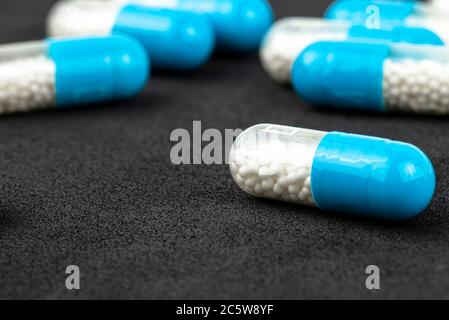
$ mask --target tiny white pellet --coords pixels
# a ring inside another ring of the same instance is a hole
[[[241,167],[239,171],[239,175],[243,178],[247,178],[253,175],[258,173],[258,168],[253,165],[255,164],[249,164]]]
[[[16,112],[25,112],[35,110],[54,105],[55,103],[55,76],[56,68],[54,62],[45,56],[38,55],[34,57],[20,58],[10,61],[0,63],[0,92],[4,93],[0,95],[0,114]]]
[[[394,111],[411,111],[419,113],[436,113],[440,114],[449,113],[449,106],[447,96],[449,93],[449,77],[446,76],[449,69],[449,61],[442,61],[426,59],[422,60],[404,59],[387,59],[384,64],[384,85],[383,90],[386,109]],[[403,79],[402,84],[397,81],[398,78]]]
[[[264,179],[261,184],[263,190],[266,191],[272,190],[272,189],[274,185],[274,183],[272,179]]]
[[[297,185],[289,185],[288,188],[288,192],[293,194],[297,194],[299,191],[300,187]]]
[[[263,192],[263,188],[262,188],[260,183],[257,183],[254,188],[254,192],[257,194],[259,194]]]
[[[245,180],[245,185],[248,187],[254,187],[257,183],[257,178],[253,176]]]

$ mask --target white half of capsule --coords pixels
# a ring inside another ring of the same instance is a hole
[[[25,112],[52,107],[56,105],[56,96],[55,83],[56,67],[54,61],[47,56],[46,52],[47,46],[44,42],[39,41],[19,44],[4,45],[0,46],[0,114],[20,112]]]
[[[447,0],[431,0],[429,3],[432,7],[438,10],[445,10],[447,14],[449,11],[449,1]]]
[[[290,83],[292,65],[300,53],[308,46],[318,41],[342,41],[348,38],[347,34],[350,27],[349,23],[342,21],[331,21],[318,18],[302,18],[292,17],[282,19],[275,23],[267,35],[263,43],[260,51],[260,55],[263,67],[272,78],[279,83]]]
[[[266,124],[262,124],[254,127],[245,134],[239,136],[231,149],[229,161],[231,173],[238,186],[246,192],[255,196],[312,206],[316,206],[311,189],[311,171],[315,153],[321,140],[325,136],[326,132]]]
[[[442,47],[404,45],[391,45],[391,52],[390,57],[385,60],[383,66],[383,94],[386,109],[390,111],[400,111],[422,113],[445,114],[449,114],[449,50]]]
[[[61,1],[52,8],[47,19],[47,32],[50,36],[55,37],[88,36],[109,34],[113,29],[119,12],[125,4],[125,1],[109,0],[97,1],[81,0],[76,1]]]

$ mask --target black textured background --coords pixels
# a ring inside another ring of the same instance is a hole
[[[191,299],[252,298],[449,298],[449,219],[446,201],[448,193],[449,118],[378,115],[316,111],[300,101],[291,90],[277,86],[263,71],[256,56],[245,58],[217,57],[200,71],[189,75],[154,75],[145,92],[132,101],[90,109],[5,116],[0,119],[0,298],[187,298]],[[432,206],[418,219],[404,223],[388,223],[334,215],[309,208],[251,198],[238,189],[225,166],[174,166],[169,162],[170,132],[176,128],[191,128],[193,120],[202,120],[204,128],[245,128],[256,123],[269,122],[325,130],[337,130],[399,139],[419,145],[432,159],[438,175],[438,190]],[[0,1],[0,43],[43,38],[45,15],[52,1]],[[320,15],[329,1],[280,0],[272,1],[278,17],[289,15]],[[79,265],[82,273],[82,291],[70,292],[65,289],[65,267],[70,264]],[[379,264],[382,274],[382,291],[368,292],[365,288],[365,266]]]

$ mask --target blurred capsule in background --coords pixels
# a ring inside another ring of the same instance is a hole
[[[109,36],[74,39],[41,41],[25,43],[0,45],[0,114],[55,108],[59,109],[74,105],[89,104],[118,99],[125,99],[135,96],[146,84],[149,73],[149,60],[145,51],[139,43],[133,39],[117,36]]]
[[[438,8],[423,2],[406,1],[368,0],[361,1],[359,0],[342,0],[333,2],[325,14],[325,18],[337,20],[346,20],[355,23],[364,24],[371,23],[379,17],[380,27],[387,28],[392,26],[401,25],[411,27],[420,27],[430,30],[439,36],[445,43],[449,43],[449,20],[448,13]],[[377,10],[372,9],[377,8]]]
[[[186,12],[180,12],[167,9],[161,9],[135,5],[128,5],[113,1],[89,0],[65,0],[57,3],[50,12],[47,21],[48,35],[52,37],[61,37],[117,34],[125,34],[131,36],[140,41],[147,51],[155,68],[169,70],[191,70],[199,67],[208,61],[213,51],[215,44],[215,37],[212,27],[206,18]]]
[[[449,14],[449,1],[445,0],[429,0],[428,3],[434,8],[440,10],[445,10],[446,13]]]
[[[315,18],[291,17],[282,19],[275,23],[267,35],[263,43],[260,54],[263,65],[265,69],[274,80],[281,83],[290,83],[290,77],[292,65],[300,53],[308,46],[319,41],[341,41],[350,39],[354,40],[378,42],[405,42],[419,44],[427,44],[442,45],[443,41],[432,31],[422,28],[413,28],[398,26],[386,29],[369,29],[362,25],[355,25],[347,21],[338,21]]]
[[[420,3],[419,2],[423,3],[427,4],[425,5],[434,9],[443,10],[449,10],[449,2],[446,0],[390,0],[388,1],[392,1],[400,3],[405,3],[410,2],[408,3],[416,2]],[[365,1],[371,1],[369,0],[362,0]],[[378,1],[380,0],[376,0]]]
[[[136,3],[149,6],[163,7],[200,14],[208,18],[215,30],[218,48],[224,50],[232,52],[241,53],[256,52],[259,48],[264,36],[269,29],[274,19],[273,11],[268,0],[112,0],[124,3]]]
[[[423,152],[414,146],[406,143],[373,137],[336,132],[326,132],[268,124],[260,124],[245,130],[236,140],[230,152],[229,162],[231,174],[239,187],[253,196],[289,202],[316,207],[324,210],[335,211],[369,217],[393,220],[402,220],[412,218],[418,215],[429,205],[435,191],[435,174],[431,162]]]
[[[305,49],[297,59],[292,70],[292,80],[295,91],[306,101],[312,104],[320,106],[347,108],[378,112],[395,111],[411,112],[427,114],[449,114],[449,51],[446,47],[402,44],[376,44],[349,42],[318,42]]]

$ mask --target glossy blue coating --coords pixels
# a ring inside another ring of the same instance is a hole
[[[341,20],[349,20],[355,23],[365,24],[373,14],[372,8],[373,4],[378,10],[380,20],[382,25],[393,24],[400,24],[415,13],[417,4],[414,2],[379,1],[373,0],[369,1],[353,0],[342,0],[332,3],[325,13],[325,18]]]
[[[267,0],[179,0],[177,9],[184,10],[204,15],[209,18],[215,29],[217,40],[217,44],[219,48],[236,52],[250,52],[258,50],[265,35],[272,24],[274,19],[272,8]]]
[[[444,45],[443,40],[433,32],[424,28],[415,28],[400,26],[396,26],[386,29],[369,29],[362,25],[354,25],[349,30],[347,35],[351,38],[364,38],[372,40],[383,40],[398,43],[403,42],[415,44]]]
[[[335,132],[331,132],[326,135],[319,144],[313,163],[311,176],[312,190],[313,197],[318,207],[325,210],[337,211],[377,218],[393,220],[402,220],[414,217],[421,213],[429,204],[435,191],[435,175],[433,167],[430,161],[422,151],[414,146],[406,143],[371,137]]]
[[[145,51],[139,43],[133,39],[120,36],[110,36],[106,37],[97,37],[61,40],[48,40],[48,56],[56,63],[56,107],[63,107],[71,105],[93,103],[110,100],[128,98],[137,94],[146,84],[149,73],[149,60]]]
[[[385,111],[383,92],[383,63],[390,53],[390,47],[385,44],[376,44],[349,42],[318,42],[306,48],[297,59],[292,68],[291,77],[293,86],[298,95],[306,101],[317,106],[332,106],[344,108],[356,108],[371,111]]]
[[[215,46],[215,35],[212,27],[207,18],[201,16],[193,13],[134,5],[126,5],[118,14],[113,30],[114,33],[122,33],[133,37],[140,41],[147,51],[152,60],[152,64],[156,68],[174,70],[189,70],[197,68],[209,60]]]

